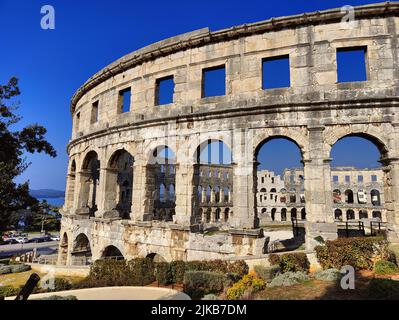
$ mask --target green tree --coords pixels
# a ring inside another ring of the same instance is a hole
[[[33,153],[45,153],[52,157],[56,157],[56,152],[52,145],[45,140],[46,129],[38,124],[29,125],[19,130],[12,129],[22,118],[16,113],[19,104],[14,99],[20,95],[17,78],[12,77],[6,85],[0,85],[0,186],[0,230],[3,230],[10,226],[14,226],[19,220],[17,211],[21,209],[25,209],[29,206],[37,205],[38,201],[29,195],[29,187],[28,182],[20,184],[15,184],[14,179],[22,173],[29,165],[24,156],[24,152]]]

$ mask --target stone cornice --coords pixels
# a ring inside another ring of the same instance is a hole
[[[112,63],[94,75],[76,91],[71,100],[71,105],[70,109],[73,113],[77,103],[82,96],[90,90],[102,82],[112,77],[146,61],[148,61],[183,50],[218,42],[231,40],[250,35],[275,31],[288,28],[297,28],[302,26],[319,24],[320,23],[330,23],[336,21],[340,21],[346,13],[341,11],[341,8],[333,9],[284,17],[274,18],[258,22],[236,26],[230,28],[212,32],[205,28],[173,37],[153,44],[133,52]],[[362,6],[355,7],[355,15],[356,19],[394,15],[399,14],[399,3],[386,2]]]

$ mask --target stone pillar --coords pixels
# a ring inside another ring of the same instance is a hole
[[[386,211],[386,217],[388,232],[388,239],[393,242],[399,242],[399,158],[391,158],[387,159],[383,159],[383,163],[388,164],[383,168],[384,174],[384,191]]]
[[[217,209],[213,208],[211,210],[211,221],[209,222],[214,223],[216,222],[216,210]]]
[[[188,226],[196,222],[193,213],[194,213],[195,195],[196,194],[194,180],[194,164],[177,164],[176,167],[176,212],[173,219],[174,223],[182,225]]]
[[[119,213],[116,209],[117,204],[119,199],[118,198],[119,187],[117,182],[118,170],[109,168],[100,168],[100,176],[102,177],[100,180],[99,191],[97,194],[98,211],[96,213],[96,217],[111,218],[119,218]]]
[[[325,240],[332,240],[337,238],[337,227],[334,222],[332,200],[331,176],[330,169],[330,160],[325,154],[330,150],[324,150],[323,135],[324,127],[309,127],[309,153],[304,160],[304,181],[307,217],[307,221],[305,225],[306,235],[306,250],[312,250],[318,243],[314,238],[320,235]]]
[[[130,218],[135,222],[147,220],[152,216],[152,192],[149,188],[148,184],[150,177],[149,178],[150,173],[147,167],[145,162],[140,160],[135,160],[133,167],[133,188],[132,204]]]
[[[76,193],[77,195],[76,208],[75,212],[79,215],[89,215],[90,187],[91,183],[91,174],[88,170],[83,170],[78,173],[77,179],[77,183],[78,189]]]
[[[247,152],[247,143],[246,139],[247,137],[244,130],[240,130],[234,133],[234,143],[232,152],[235,158],[235,162],[233,165],[233,186],[232,195],[233,209],[233,214],[230,220],[230,224],[232,228],[243,229],[251,229],[255,228],[255,209],[256,211],[255,187],[256,169],[252,154],[248,155]]]

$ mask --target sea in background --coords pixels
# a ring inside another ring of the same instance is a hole
[[[63,206],[65,199],[64,197],[60,198],[36,198],[40,201],[46,200],[48,204],[59,207]]]

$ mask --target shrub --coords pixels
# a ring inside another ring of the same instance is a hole
[[[3,274],[7,274],[12,272],[11,269],[11,267],[9,266],[1,266],[0,269],[0,275]]]
[[[194,299],[200,298],[207,294],[214,293],[212,294],[217,294],[223,291],[224,287],[228,286],[232,282],[230,282],[225,274],[213,272],[203,271],[187,271],[184,276],[184,292]]]
[[[16,264],[8,266],[11,268],[11,272],[14,273],[18,273],[28,271],[32,268],[28,265],[22,264]]]
[[[55,278],[54,281],[54,286],[53,288],[49,288],[50,284],[50,280],[45,281],[45,284],[48,289],[45,291],[49,292],[64,291],[72,289],[72,285],[71,282],[63,278]]]
[[[20,292],[20,288],[16,288],[11,286],[0,286],[0,296],[7,297],[12,296],[16,296]]]
[[[255,265],[254,268],[254,270],[257,276],[261,278],[265,281],[268,282],[270,281],[276,276],[280,273],[280,266],[278,265],[273,265],[269,267],[265,267],[261,265]]]
[[[171,270],[170,264],[166,262],[160,262],[156,264],[155,271],[156,280],[157,280],[159,284],[164,285],[165,285],[169,284],[173,282],[173,276]]]
[[[202,299],[203,300],[218,300],[218,297],[214,294],[209,294],[205,295]]]
[[[301,283],[310,279],[309,277],[306,273],[302,272],[286,272],[275,277],[267,287],[268,287],[290,286]]]
[[[386,241],[375,238],[343,238],[331,241],[326,241],[325,245],[315,247],[317,259],[323,268],[332,268],[341,269],[342,266],[346,265],[350,265],[357,269],[367,269],[371,270],[373,266],[373,259],[377,258],[384,259],[388,253]]]
[[[319,271],[314,274],[314,278],[318,280],[325,281],[339,281],[337,280],[341,279],[341,274],[339,270],[338,269],[330,268],[332,269],[328,269],[320,271]]]
[[[154,271],[154,263],[152,259],[148,258],[137,258],[128,262],[128,266],[130,270],[132,273],[133,281],[135,285],[147,285],[155,281]]]
[[[222,273],[226,274],[230,273],[231,274],[236,275],[241,278],[243,276],[248,273],[249,268],[247,264],[243,260],[239,260],[232,262],[227,261],[223,260],[213,260],[209,261],[190,261],[186,263],[186,271],[205,271]]]
[[[389,274],[396,273],[399,271],[398,268],[393,262],[384,260],[380,260],[375,263],[374,270],[376,274],[383,275]]]
[[[237,300],[243,298],[246,292],[247,294],[248,292],[247,297],[252,296],[252,294],[262,290],[266,287],[265,281],[261,278],[255,277],[252,275],[245,275],[241,280],[235,283],[232,287],[227,290],[227,299],[230,300]]]
[[[170,264],[171,274],[172,272],[173,283],[183,283],[185,271],[186,266],[184,261],[172,261]]]
[[[289,272],[296,272],[301,271],[308,272],[310,265],[309,261],[305,253],[285,253],[287,254],[279,255],[273,254],[269,255],[269,262],[273,265],[279,265],[282,273]]]

